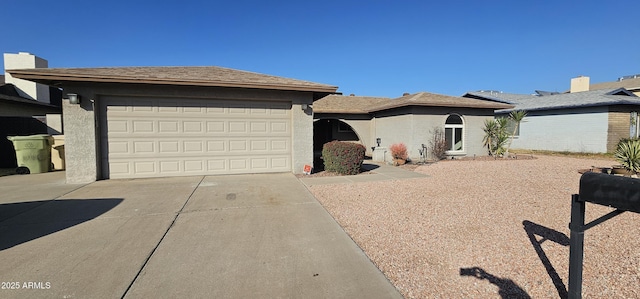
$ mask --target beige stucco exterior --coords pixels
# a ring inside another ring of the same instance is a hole
[[[374,118],[376,136],[382,139],[381,146],[388,148],[393,143],[403,142],[407,147],[410,158],[416,160],[420,159],[419,149],[425,144],[428,148],[433,135],[434,128],[439,127],[444,128],[447,117],[452,114],[456,114],[462,117],[464,123],[463,136],[463,151],[455,154],[451,154],[452,157],[461,156],[487,155],[487,152],[483,145],[482,141],[484,133],[482,129],[485,119],[493,119],[493,110],[485,109],[454,108],[413,106],[376,114]]]
[[[359,143],[365,146],[366,150],[366,155],[371,155],[371,147],[376,145],[375,140],[375,134],[373,134],[374,126],[371,116],[363,114],[329,114],[323,113],[321,114],[315,114],[314,117],[315,121],[322,119],[335,119],[343,122],[349,125],[355,133]],[[337,131],[337,128],[332,128],[332,135],[336,137],[337,140],[344,140],[355,141],[351,140],[353,136]]]
[[[488,155],[482,141],[484,134],[482,129],[485,119],[493,119],[493,110],[489,109],[454,108],[414,106],[409,106],[367,114],[315,114],[314,119],[337,119],[351,126],[363,145],[367,147],[367,155],[376,156],[371,151],[371,147],[376,145],[376,139],[381,138],[380,146],[387,149],[393,144],[403,142],[407,147],[410,158],[417,161],[421,159],[420,152],[424,143],[428,148],[433,135],[434,128],[439,127],[444,128],[447,117],[452,114],[460,115],[464,121],[463,140],[463,151],[449,156],[476,156]],[[390,153],[386,152],[384,161],[391,161]]]
[[[291,101],[292,149],[291,158],[292,172],[301,173],[305,164],[313,164],[313,120],[311,112],[302,110],[301,104],[313,104],[313,92],[282,91],[238,88],[166,86],[142,84],[69,84],[62,87],[66,94],[73,93],[80,95],[81,101],[80,105],[70,104],[68,100],[63,100],[63,111],[65,128],[66,174],[68,183],[82,183],[91,182],[104,177],[101,171],[102,159],[106,153],[100,143],[101,125],[105,113],[99,109],[101,99],[107,96],[173,97],[178,98],[201,99],[248,100],[257,101]]]

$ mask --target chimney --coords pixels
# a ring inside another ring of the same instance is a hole
[[[17,69],[42,68],[48,68],[48,61],[26,52],[19,52],[18,54],[4,53],[5,83],[15,85],[21,97],[32,99],[45,103],[50,103],[49,86],[25,80],[12,77],[6,70]]]
[[[585,91],[589,91],[590,89],[590,78],[586,76],[579,76],[571,79],[571,82],[570,93],[580,92]]]

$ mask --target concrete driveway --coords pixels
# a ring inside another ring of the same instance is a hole
[[[397,291],[308,191],[300,181],[291,174],[247,175],[99,181],[85,186],[64,184],[64,172],[0,178],[0,298],[239,298],[402,298]]]

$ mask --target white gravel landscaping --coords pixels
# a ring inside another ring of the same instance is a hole
[[[327,210],[406,298],[561,298],[565,296],[568,284],[570,195],[578,192],[580,169],[617,164],[611,160],[584,159],[548,156],[539,156],[532,160],[466,161],[445,161],[418,167],[415,171],[427,174],[426,178],[333,185],[315,185],[309,188]],[[626,212],[585,232],[583,298],[640,298],[640,214]],[[607,213],[613,209],[587,203],[586,213],[588,222]]]

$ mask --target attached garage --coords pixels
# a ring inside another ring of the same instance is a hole
[[[61,86],[65,94],[77,94],[81,100],[79,104],[63,101],[67,167],[67,183],[89,182],[101,179],[139,178],[179,176],[288,172],[301,173],[306,164],[313,165],[313,114],[310,108],[314,101],[336,91],[337,87],[322,84],[215,67],[152,67],[146,68],[48,69],[14,70],[14,76],[46,84]]]
[[[102,133],[104,177],[117,178],[226,174],[284,172],[291,172],[291,103],[283,102],[268,102],[194,99],[105,97],[102,101],[106,115]]]

